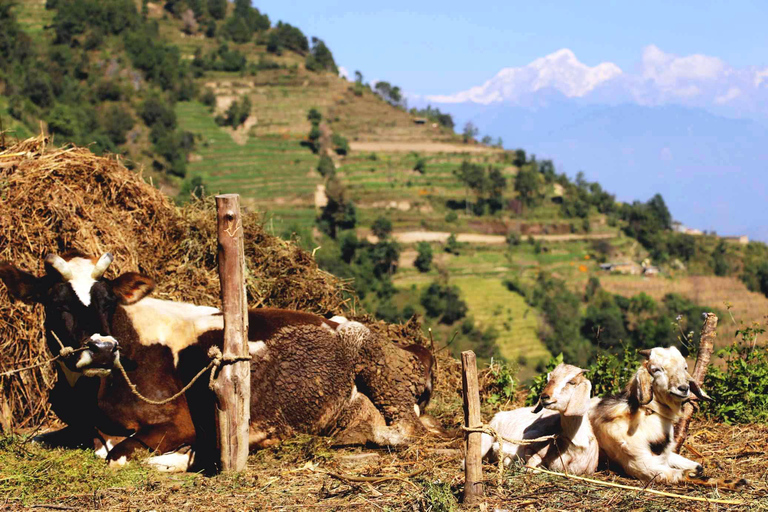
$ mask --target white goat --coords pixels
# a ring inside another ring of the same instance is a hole
[[[501,447],[491,435],[482,434],[482,453],[485,457],[491,449],[495,459],[502,457],[504,465],[509,465],[514,458],[526,461],[526,466],[533,467],[543,466],[554,470],[583,475],[593,473],[597,466],[599,449],[589,421],[586,417],[590,407],[591,382],[584,376],[581,368],[561,363],[548,376],[548,382],[542,392],[539,403],[535,409],[530,407],[496,413],[490,424],[501,436],[510,439],[533,439],[558,433],[557,439],[526,446],[503,442]]]
[[[746,481],[703,479],[698,478],[703,472],[703,466],[674,452],[674,425],[681,418],[682,405],[689,397],[691,392],[701,399],[711,400],[701,389],[688,372],[688,363],[676,347],[658,348],[639,352],[648,358],[637,371],[622,395],[604,398],[591,410],[590,419],[600,447],[610,460],[620,465],[628,475],[647,482],[652,480],[674,483],[684,480],[706,485],[716,485],[733,488],[743,485]]]

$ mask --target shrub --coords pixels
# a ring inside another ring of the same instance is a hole
[[[210,88],[206,88],[200,98],[200,102],[212,109],[216,104],[216,95],[214,91]]]
[[[451,324],[465,317],[468,310],[466,303],[460,298],[460,288],[435,281],[430,284],[421,294],[420,303],[425,309],[427,315],[433,318],[439,318],[439,322],[445,324]]]
[[[460,251],[460,245],[457,241],[456,235],[453,233],[451,233],[447,240],[444,250],[445,252],[456,255],[459,255]]]
[[[486,375],[486,383],[482,390],[488,394],[487,402],[493,405],[507,403],[514,399],[517,387],[517,369],[504,361],[492,360],[488,368]]]
[[[148,97],[139,107],[138,113],[147,126],[152,127],[157,123],[161,124],[167,128],[175,128],[176,124],[176,116],[172,105],[161,97],[156,95]]]
[[[233,101],[226,111],[224,116],[216,118],[218,123],[226,126],[230,126],[235,129],[242,125],[246,121],[250,114],[251,108],[251,103],[250,99],[246,94],[238,100]]]
[[[393,228],[392,223],[388,218],[383,216],[379,216],[372,225],[372,232],[375,236],[381,240],[388,238],[391,233]]]
[[[223,19],[226,15],[227,4],[227,0],[207,0],[207,8],[210,15],[215,19],[219,20]]]
[[[768,420],[768,347],[756,345],[757,338],[766,331],[758,323],[736,331],[742,339],[718,351],[717,355],[725,360],[725,369],[711,364],[705,377],[704,388],[714,401],[702,404],[702,411],[707,417],[729,423],[760,423]]]
[[[334,133],[331,140],[335,151],[338,155],[347,155],[349,151],[349,145],[348,140],[344,137],[338,134]]]
[[[431,246],[428,242],[422,242],[417,243],[417,256],[414,262],[414,266],[421,272],[427,272],[430,270],[433,258],[433,254]]]
[[[134,119],[130,114],[120,107],[116,105],[112,105],[105,110],[102,115],[101,122],[104,132],[116,146],[126,142],[126,134],[134,125]]]
[[[324,178],[330,177],[334,175],[336,170],[335,165],[331,157],[327,155],[321,155],[318,163],[317,170]]]
[[[444,220],[449,223],[454,223],[458,220],[458,216],[455,211],[449,211],[446,215]]]
[[[423,175],[426,171],[426,166],[427,166],[425,158],[419,158],[416,162],[414,168],[414,170],[418,172]]]
[[[323,209],[316,221],[320,229],[331,237],[335,239],[338,231],[342,230],[353,229],[357,222],[356,209],[354,203],[347,197],[346,192],[342,184],[333,176],[328,182],[326,190],[326,195],[328,199],[328,203]]]
[[[308,112],[307,116],[307,120],[314,125],[318,125],[322,120],[322,114],[317,109],[313,107]]]

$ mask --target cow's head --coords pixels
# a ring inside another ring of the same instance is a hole
[[[0,263],[0,278],[6,286],[11,296],[28,303],[41,303],[45,309],[45,324],[49,349],[55,355],[59,354],[61,347],[55,336],[65,346],[77,350],[60,361],[68,370],[90,376],[103,376],[109,373],[118,355],[118,342],[112,336],[112,320],[118,305],[135,303],[153,290],[155,284],[152,279],[133,272],[126,273],[112,280],[102,277],[114,258],[108,252],[97,260],[78,253],[69,253],[62,256],[50,254],[45,258],[45,274],[39,277],[22,270],[7,262]]]

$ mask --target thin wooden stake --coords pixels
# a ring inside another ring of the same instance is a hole
[[[474,504],[483,497],[481,447],[481,432],[465,432],[465,475],[464,504]],[[462,376],[464,411],[464,420],[466,428],[476,428],[482,425],[476,361],[476,357],[473,351],[463,351],[461,355],[463,372]]]
[[[695,381],[702,387],[709,365],[714,346],[718,317],[712,313],[706,313],[703,325],[701,331],[701,337],[696,362],[692,376]],[[694,410],[694,405],[688,402],[683,405],[681,418],[675,427],[675,452],[679,452],[687,436],[689,423]]]
[[[234,194],[216,196],[218,239],[218,261],[224,320],[224,338],[222,351],[224,358],[248,356],[247,338],[248,325],[247,302],[245,288],[245,264],[243,234],[238,195]],[[221,469],[225,471],[241,471],[245,469],[248,455],[248,438],[250,414],[250,365],[248,360],[222,366],[214,382],[214,391],[217,397],[217,430],[221,455]]]

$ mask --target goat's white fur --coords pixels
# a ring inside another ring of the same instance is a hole
[[[703,468],[700,464],[674,453],[674,426],[681,416],[682,405],[692,391],[701,398],[708,398],[698,387],[688,372],[687,362],[676,347],[662,348],[658,347],[651,350],[648,358],[636,372],[623,396],[603,398],[590,414],[590,419],[601,449],[610,459],[621,466],[627,474],[643,481],[652,480],[673,483],[702,472]]]
[[[559,433],[559,439],[526,446],[503,442],[501,447],[492,436],[483,433],[481,450],[484,457],[491,451],[495,459],[502,458],[506,466],[516,459],[523,461],[530,467],[544,466],[554,470],[583,475],[593,473],[597,466],[599,449],[587,415],[590,407],[591,382],[582,376],[583,370],[574,366],[561,364],[550,373],[539,406],[535,409],[530,407],[501,412],[494,416],[490,424],[501,436],[511,439],[531,439]]]

